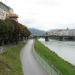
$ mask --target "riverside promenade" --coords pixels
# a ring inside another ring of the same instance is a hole
[[[22,62],[24,75],[49,75],[47,72],[42,66],[35,58],[32,52],[33,50],[34,41],[33,40],[29,40],[28,42],[23,49],[21,53],[21,60]]]

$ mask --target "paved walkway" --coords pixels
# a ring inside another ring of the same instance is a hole
[[[23,66],[24,75],[48,75],[48,74],[42,67],[39,63],[34,57],[32,52],[33,44],[34,44],[33,40],[29,40],[28,42],[23,49],[21,53],[21,59]]]

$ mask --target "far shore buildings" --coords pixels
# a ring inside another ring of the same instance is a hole
[[[13,9],[1,2],[0,3],[0,18],[1,20],[5,20],[6,18],[13,19],[13,20],[17,21],[18,16],[14,13]]]
[[[75,29],[56,29],[52,30],[48,32],[48,36],[56,35],[57,36],[75,36]]]

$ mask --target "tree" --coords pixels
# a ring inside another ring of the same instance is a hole
[[[23,40],[24,36],[26,38],[28,38],[31,33],[30,32],[27,27],[15,21],[10,19],[5,19],[7,20],[0,20],[0,44],[4,43],[5,44],[11,43],[15,42],[18,43],[18,41]]]

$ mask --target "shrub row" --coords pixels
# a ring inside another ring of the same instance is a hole
[[[27,28],[27,27],[13,20],[7,19],[5,20],[0,20],[0,45],[12,43],[18,43],[18,41],[20,41],[29,37],[30,33],[30,32]]]

